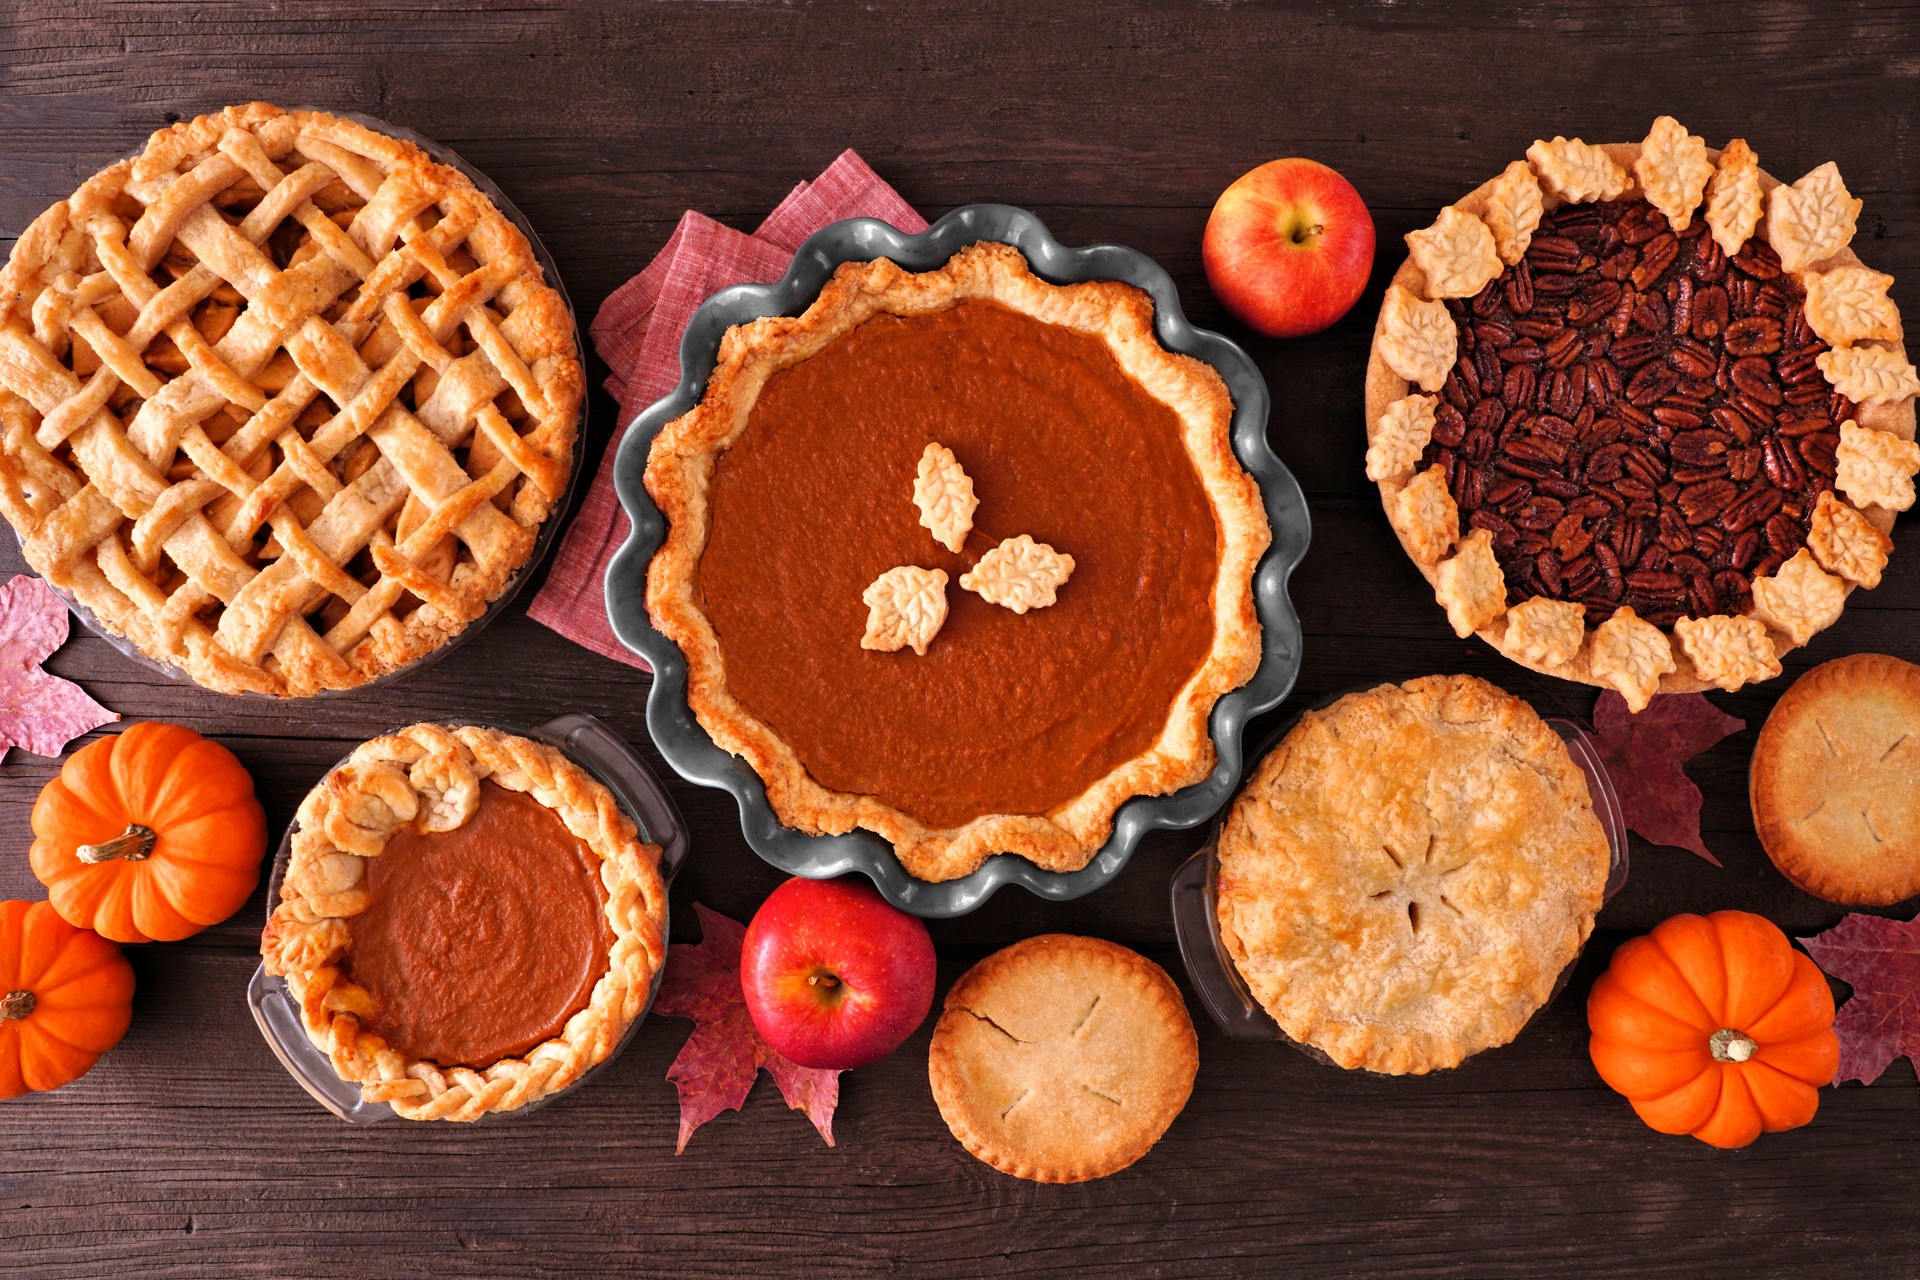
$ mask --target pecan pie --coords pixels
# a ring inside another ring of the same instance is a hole
[[[1368,470],[1408,553],[1431,580],[1458,635],[1478,632],[1512,659],[1549,674],[1617,688],[1637,710],[1655,693],[1730,688],[1779,674],[1779,657],[1837,619],[1849,590],[1878,583],[1894,513],[1913,503],[1915,378],[1885,276],[1865,268],[1849,248],[1859,207],[1830,163],[1786,187],[1764,173],[1742,140],[1717,153],[1665,116],[1641,144],[1596,146],[1555,137],[1407,238],[1411,253],[1387,291],[1367,377]]]
[[[213,690],[293,696],[359,685],[441,648],[476,619],[524,564],[569,475],[583,387],[575,334],[564,300],[546,283],[524,235],[465,176],[406,143],[334,116],[251,103],[158,131],[139,156],[105,168],[22,233],[0,279],[0,505],[33,568],[115,634]]]
[[[1453,1067],[1473,1053],[1508,1043],[1547,1000],[1592,930],[1610,870],[1610,850],[1583,775],[1558,737],[1523,701],[1471,676],[1433,676],[1346,696],[1327,709],[1308,712],[1259,766],[1231,811],[1218,840],[1218,921],[1229,955],[1255,997],[1288,1036],[1346,1067],[1406,1075]]]
[[[268,971],[285,978],[309,1037],[343,1080],[359,1082],[364,1101],[388,1104],[403,1119],[465,1121],[522,1107],[568,1086],[611,1053],[647,1002],[665,954],[665,890],[657,871],[659,848],[639,841],[635,826],[604,785],[550,746],[486,727],[418,724],[362,745],[308,794],[298,811],[288,866],[262,945]]]
[[[1229,448],[1230,396],[1210,366],[1159,346],[1150,297],[1125,283],[1046,284],[1010,245],[979,243],[932,271],[911,274],[888,260],[843,264],[802,316],[765,318],[728,331],[701,404],[665,428],[651,446],[646,485],[670,521],[667,539],[648,567],[648,606],[655,626],[687,654],[690,706],[714,741],[751,764],[784,824],[814,834],[869,829],[891,842],[907,871],[927,881],[957,878],[1004,851],[1059,871],[1083,867],[1108,837],[1115,808],[1134,795],[1167,793],[1205,777],[1215,761],[1206,721],[1217,698],[1248,680],[1261,654],[1250,576],[1270,537],[1257,489]]]

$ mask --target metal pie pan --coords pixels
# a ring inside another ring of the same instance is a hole
[[[285,703],[309,698],[340,699],[387,685],[436,663],[482,630],[504,611],[542,562],[564,526],[582,472],[590,399],[583,391],[566,485],[537,531],[527,559],[517,568],[485,610],[441,645],[406,664],[349,688],[322,690],[299,696],[283,696],[246,691],[232,693],[203,686],[178,666],[142,651],[132,640],[109,629],[94,614],[67,593],[48,584],[86,628],[132,661],[173,681],[219,695]],[[431,158],[465,175],[526,238],[547,283],[560,297],[574,336],[576,355],[582,369],[587,368],[577,318],[554,261],[527,218],[488,177],[449,148],[404,127],[357,112],[317,107],[287,109],[322,111],[417,146]],[[18,546],[20,535],[8,525]]]
[[[1187,322],[1169,274],[1144,254],[1116,245],[1063,247],[1034,213],[1006,205],[980,204],[957,207],[920,234],[907,234],[877,219],[849,219],[829,225],[805,240],[781,281],[721,289],[696,311],[680,343],[681,378],[677,388],[636,417],[619,446],[614,469],[617,492],[632,529],[609,564],[604,592],[612,630],[653,668],[646,721],[657,748],[682,778],[731,793],[739,805],[743,834],[758,856],[783,871],[816,879],[860,871],[896,906],[921,916],[946,917],[973,911],[1005,884],[1057,901],[1079,897],[1107,883],[1124,867],[1143,836],[1156,829],[1192,827],[1208,820],[1229,799],[1241,775],[1243,730],[1248,720],[1281,703],[1293,686],[1301,661],[1301,627],[1288,595],[1288,580],[1310,543],[1310,520],[1300,487],[1266,441],[1270,394],[1256,365],[1236,343]],[[935,883],[909,876],[886,841],[866,831],[817,837],[788,828],[774,815],[761,780],[748,765],[715,745],[687,703],[687,665],[679,647],[652,626],[645,602],[646,567],[665,537],[666,521],[643,485],[649,447],[661,428],[699,403],[727,329],[757,318],[803,312],[840,264],[885,257],[915,272],[938,268],[960,250],[979,241],[1005,242],[1021,251],[1037,275],[1057,285],[1107,279],[1132,284],[1152,296],[1155,334],[1167,349],[1203,360],[1221,375],[1233,398],[1231,438],[1234,455],[1259,485],[1274,542],[1254,571],[1255,604],[1263,629],[1263,658],[1251,681],[1217,701],[1209,721],[1218,761],[1208,778],[1167,796],[1133,798],[1118,808],[1110,837],[1086,868],[1075,872],[1049,872],[1016,855],[996,855],[966,877]]]
[[[480,719],[455,719],[436,722],[449,726],[480,725],[551,745],[608,787],[627,816],[635,821],[641,839],[660,846],[659,873],[668,889],[684,862],[690,845],[686,826],[673,801],[642,758],[595,716],[572,712],[531,729]],[[297,1003],[284,978],[270,975],[261,963],[248,982],[246,997],[258,1028],[283,1067],[322,1107],[349,1124],[370,1125],[398,1118],[389,1104],[364,1101],[358,1084],[339,1077],[327,1056],[307,1035]],[[484,1115],[473,1124],[494,1124],[523,1117],[578,1090],[622,1053],[648,1014],[664,973],[664,964],[655,974],[647,1000],[611,1051],[564,1088],[514,1110]],[[280,887],[287,869],[296,821],[289,823],[278,846],[268,880],[267,921],[280,901]],[[328,775],[347,761],[344,757],[328,768]],[[663,941],[669,932],[663,919]]]

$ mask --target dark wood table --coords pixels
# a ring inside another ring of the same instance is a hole
[[[1245,340],[1275,392],[1271,439],[1311,495],[1315,544],[1293,588],[1308,638],[1295,704],[1362,682],[1464,670],[1509,684],[1551,711],[1587,712],[1591,691],[1526,677],[1479,642],[1455,640],[1362,479],[1361,382],[1369,331],[1402,236],[1546,134],[1634,140],[1664,111],[1716,142],[1742,134],[1783,178],[1834,158],[1866,205],[1856,246],[1920,315],[1920,5],[1759,3],[1351,5],[852,4],[472,5],[21,4],[0,7],[0,235],[15,236],[37,212],[167,122],[251,97],[364,111],[441,139],[493,177],[541,230],[584,317],[655,252],[688,206],[748,230],[791,187],[852,145],[928,216],[975,199],[1034,208],[1067,243],[1112,240],[1144,249],[1173,271],[1190,316]],[[1148,1159],[1093,1185],[1049,1188],[998,1176],[951,1140],[928,1094],[925,1029],[888,1061],[845,1077],[834,1150],[763,1081],[744,1110],[706,1126],[676,1159],[676,1094],[663,1075],[692,1024],[660,1018],[589,1089],[516,1125],[347,1127],[321,1111],[276,1064],[244,1007],[264,901],[188,942],[133,949],[140,986],[131,1034],[80,1084],[0,1105],[0,1272],[39,1276],[174,1275],[1370,1275],[1920,1276],[1920,1092],[1904,1059],[1876,1087],[1830,1091],[1814,1124],[1731,1154],[1649,1132],[1597,1078],[1585,1055],[1584,994],[1616,944],[1679,910],[1750,908],[1806,935],[1842,913],[1787,886],[1755,843],[1744,795],[1752,728],[1699,760],[1707,837],[1726,867],[1636,841],[1631,876],[1563,997],[1511,1046],[1434,1079],[1347,1076],[1279,1046],[1230,1042],[1201,1020],[1202,1067],[1191,1105]],[[522,603],[438,667],[365,696],[278,707],[165,682],[82,632],[50,664],[126,717],[181,720],[229,744],[254,772],[276,831],[327,766],[359,740],[414,719],[479,714],[530,724],[570,709],[597,714],[646,752],[645,678],[526,621]],[[1247,167],[1289,153],[1334,164],[1371,200],[1382,245],[1373,288],[1331,332],[1289,344],[1255,339],[1228,320],[1204,287],[1198,239],[1214,195]],[[933,923],[944,984],[989,951],[1038,931],[1085,931],[1139,948],[1177,973],[1166,881],[1200,834],[1150,838],[1117,883],[1082,901],[1050,906],[1009,890],[969,917]],[[674,893],[675,937],[689,941],[695,899],[744,920],[780,877],[747,849],[729,798],[674,782],[697,843]],[[1787,671],[1860,649],[1920,658],[1920,551],[1910,546]],[[41,897],[26,862],[28,808],[58,762],[14,752],[0,767],[0,897]],[[1786,681],[1715,700],[1757,728]],[[615,409],[596,391],[589,458],[605,446]]]

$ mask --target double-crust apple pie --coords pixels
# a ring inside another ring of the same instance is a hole
[[[1258,491],[1229,448],[1230,396],[1213,368],[1158,344],[1149,296],[1126,283],[1047,284],[1010,245],[978,243],[935,270],[913,274],[886,260],[843,264],[802,316],[764,318],[728,331],[701,404],[666,427],[652,445],[645,481],[671,526],[648,571],[652,621],[687,655],[690,705],[713,740],[755,768],[782,823],[813,834],[865,828],[889,840],[912,875],[935,881],[967,874],[993,853],[1011,852],[1058,871],[1083,867],[1107,838],[1115,809],[1130,796],[1167,793],[1205,777],[1215,761],[1206,721],[1216,700],[1251,677],[1261,654],[1250,576],[1270,537]]]
[[[536,531],[566,489],[583,385],[572,319],[519,230],[466,177],[407,143],[331,115],[251,103],[158,131],[139,155],[106,168],[27,227],[0,276],[0,505],[33,568],[113,633],[213,690],[295,696],[359,685],[443,647],[485,611],[531,555]]]
[[[1735,688],[1780,674],[1780,657],[1835,621],[1853,587],[1878,585],[1895,513],[1914,502],[1916,380],[1886,276],[1863,265],[1850,248],[1860,207],[1830,162],[1786,186],[1763,172],[1743,139],[1716,151],[1664,116],[1641,143],[1597,146],[1556,136],[1406,238],[1411,253],[1387,291],[1367,376],[1368,468],[1404,547],[1432,583],[1458,635],[1478,633],[1515,661],[1548,674],[1618,689],[1637,711],[1656,693]]]

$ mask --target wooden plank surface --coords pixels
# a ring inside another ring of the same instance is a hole
[[[1212,197],[1246,167],[1281,154],[1311,154],[1348,174],[1372,205],[1383,245],[1373,290],[1330,333],[1288,344],[1248,340],[1275,393],[1272,441],[1312,495],[1315,545],[1294,586],[1308,641],[1296,702],[1381,679],[1464,670],[1504,683],[1546,710],[1586,713],[1591,692],[1532,677],[1450,632],[1361,480],[1360,382],[1371,319],[1405,233],[1545,134],[1633,140],[1663,111],[1716,142],[1742,134],[1784,179],[1834,158],[1866,205],[1857,247],[1911,314],[1920,304],[1920,6],[1911,3],[1375,4],[658,4],[23,4],[0,4],[0,240],[167,121],[252,97],[365,111],[439,138],[491,175],[540,229],[584,318],[655,252],[688,206],[748,229],[790,188],[852,145],[926,214],[983,198],[1033,207],[1064,240],[1127,242],[1168,266],[1194,319],[1245,339],[1204,290],[1197,243]],[[1762,1274],[1920,1276],[1920,1096],[1904,1059],[1876,1086],[1830,1092],[1814,1125],[1731,1154],[1647,1132],[1587,1064],[1581,998],[1617,941],[1683,909],[1753,908],[1804,935],[1842,914],[1786,886],[1754,842],[1744,794],[1751,727],[1699,761],[1708,840],[1726,867],[1636,843],[1631,876],[1563,998],[1508,1048],[1430,1080],[1351,1077],[1276,1046],[1234,1044],[1202,1022],[1202,1070],[1191,1106],[1146,1161],[1094,1185],[1044,1188],[997,1176],[948,1137],[925,1085],[925,1031],[888,1061],[847,1077],[832,1151],[765,1086],[673,1157],[676,1107],[664,1072],[690,1024],[660,1019],[590,1089],[526,1120],[474,1129],[341,1125],[312,1104],[276,1065],[243,1006],[264,903],[189,942],[134,951],[141,987],[128,1040],[77,1086],[0,1106],[0,1275],[106,1275],[1394,1275],[1433,1277]],[[599,714],[646,753],[643,677],[555,638],[515,609],[439,666],[373,694],[281,708],[169,684],[81,633],[50,664],[127,717],[181,719],[229,744],[255,773],[276,830],[325,767],[363,737],[418,718],[479,714],[530,724],[571,709]],[[1166,905],[1166,879],[1201,837],[1156,835],[1114,885],[1082,902],[1046,906],[1010,891],[970,917],[933,924],[945,984],[986,951],[1042,930],[1090,932],[1137,947],[1179,972]],[[687,941],[693,900],[744,919],[779,878],[745,847],[730,800],[674,781],[697,845],[674,895],[676,937]],[[1860,649],[1920,658],[1920,557],[1909,547],[1788,670]],[[13,753],[0,770],[0,897],[40,896],[25,863],[28,809],[57,762]],[[1716,700],[1756,728],[1785,681]],[[592,452],[612,429],[612,402],[595,392]]]

